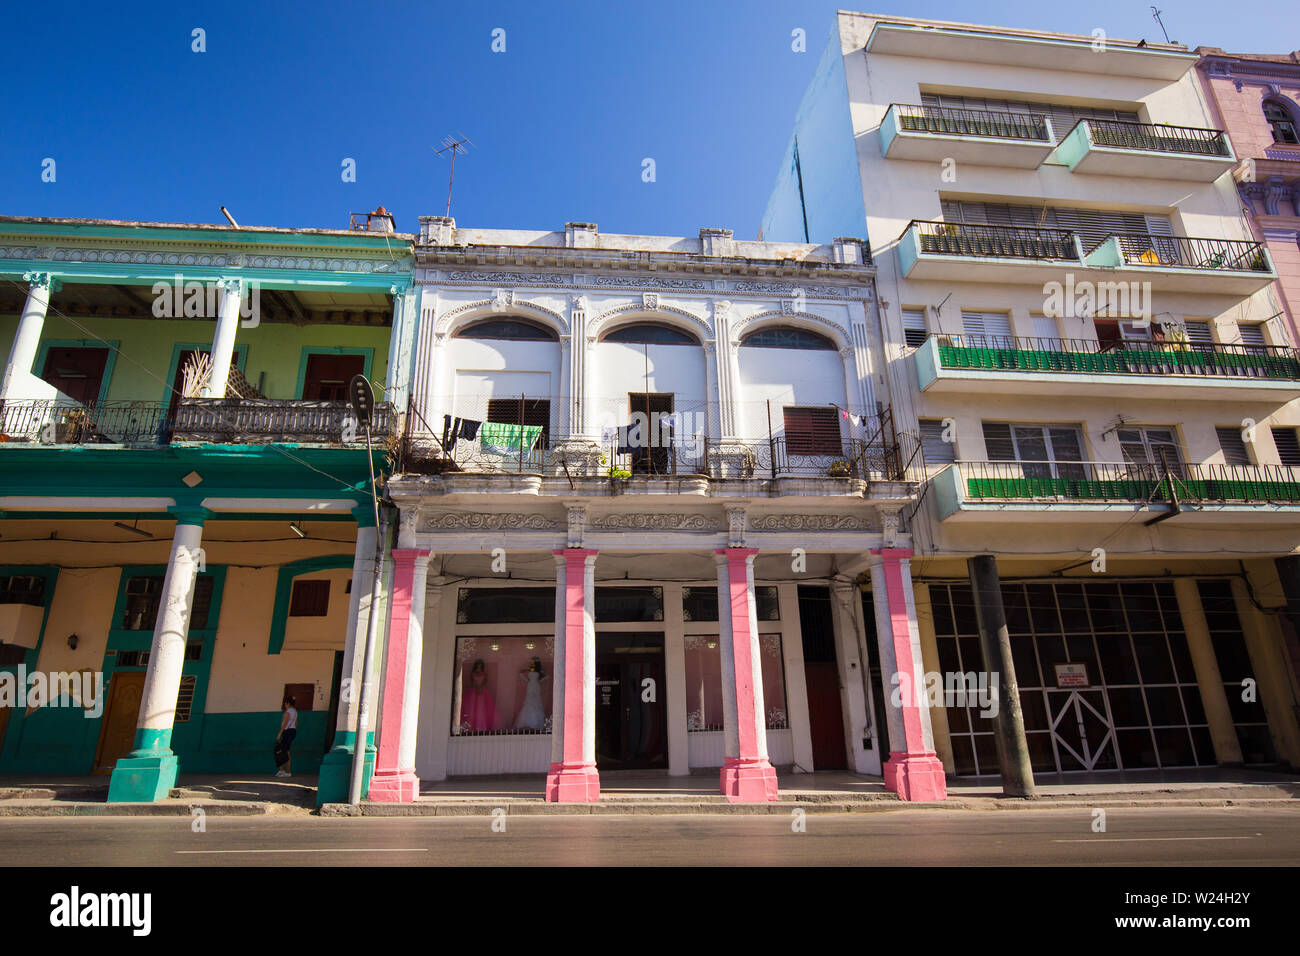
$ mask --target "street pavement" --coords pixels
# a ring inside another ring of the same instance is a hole
[[[656,866],[660,865],[793,866],[1044,866],[1292,866],[1300,864],[1300,812],[1294,809],[1236,807],[1165,809],[1126,808],[1105,810],[1103,832],[1094,811],[1083,809],[1026,809],[1014,813],[902,809],[894,812],[742,816],[692,815],[508,816],[486,812],[478,817],[328,818],[306,816],[228,817],[0,819],[0,865],[7,866],[450,866]]]

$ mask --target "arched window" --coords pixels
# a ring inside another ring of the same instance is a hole
[[[652,323],[637,323],[618,328],[603,337],[603,341],[640,344],[671,345],[700,345],[699,341],[691,335],[674,327]]]
[[[489,319],[475,323],[459,331],[455,337],[474,339],[548,341],[558,341],[557,333],[544,325],[529,320],[513,318]]]
[[[1263,105],[1264,115],[1270,126],[1275,143],[1284,144],[1300,144],[1300,133],[1297,129],[1297,124],[1292,111],[1278,101],[1270,99],[1265,101]]]
[[[771,326],[755,332],[745,337],[741,342],[741,347],[751,347],[837,351],[837,347],[833,341],[817,333],[791,326]]]

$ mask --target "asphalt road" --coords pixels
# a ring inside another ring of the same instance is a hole
[[[1267,866],[1300,864],[1300,814],[1292,809],[1225,808],[1107,810],[1105,832],[1095,832],[1090,810],[948,811],[920,810],[883,813],[807,814],[799,833],[786,816],[631,815],[625,816],[520,816],[504,818],[505,832],[494,832],[492,817],[426,818],[207,817],[205,832],[194,832],[189,818],[12,818],[0,820],[0,866],[307,866],[732,865],[736,866],[871,865]]]

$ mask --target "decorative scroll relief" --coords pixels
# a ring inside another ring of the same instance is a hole
[[[494,531],[501,530],[546,531],[567,530],[568,521],[538,514],[494,513],[444,513],[422,516],[418,526],[421,532],[452,531]]]
[[[785,532],[790,531],[873,531],[877,529],[869,518],[851,515],[766,515],[756,516],[751,514],[748,518],[748,530],[755,531]]]
[[[590,519],[587,523],[587,529],[604,531],[631,530],[691,531],[712,532],[725,530],[726,526],[723,521],[713,515],[687,514],[654,514],[631,513],[606,515]]]
[[[493,283],[508,286],[569,285],[571,276],[567,274],[507,272],[481,272],[456,270],[447,273],[447,281],[464,282]]]
[[[796,294],[796,290],[801,291],[803,295],[815,297],[857,297],[857,293],[852,288],[780,282],[737,281],[733,287],[736,292],[748,292],[779,296]]]
[[[702,280],[662,278],[658,277],[648,277],[595,276],[591,283],[598,287],[602,286],[626,288],[648,288],[702,290],[709,286]]]

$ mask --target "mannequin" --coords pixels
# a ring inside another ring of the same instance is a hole
[[[539,657],[533,657],[529,665],[520,672],[520,679],[526,686],[525,697],[514,726],[515,730],[530,730],[539,732],[544,729],[546,717],[542,706],[541,693],[541,682],[550,678],[542,668]]]
[[[470,732],[492,731],[497,729],[495,701],[489,688],[485,662],[481,659],[476,659],[471,670],[469,687],[464,690],[460,722],[463,729]]]

